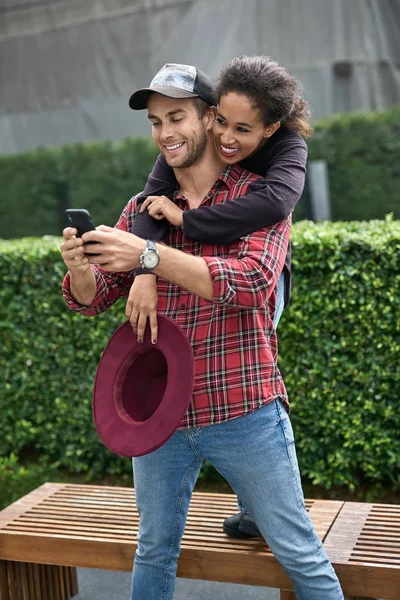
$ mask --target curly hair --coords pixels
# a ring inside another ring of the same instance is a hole
[[[313,129],[310,123],[311,115],[309,106],[302,94],[300,86],[287,70],[269,57],[265,56],[242,56],[234,59],[222,69],[215,87],[215,95],[218,103],[221,97],[231,92],[243,94],[253,101],[255,106],[260,112],[261,118],[264,124],[268,125],[279,121],[282,126],[298,133],[306,138],[312,134]]]

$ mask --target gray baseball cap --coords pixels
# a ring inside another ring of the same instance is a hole
[[[131,95],[129,102],[130,108],[134,110],[141,110],[147,108],[147,102],[150,94],[155,92],[173,98],[190,98],[199,97],[212,107],[215,103],[213,93],[213,82],[206,74],[199,70],[194,66],[190,65],[167,63],[160,70],[152,80],[148,88],[143,88],[138,90]]]

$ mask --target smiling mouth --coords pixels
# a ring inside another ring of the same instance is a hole
[[[173,151],[178,149],[182,147],[183,146],[185,142],[181,142],[171,145],[164,145],[165,149],[169,151]]]
[[[233,156],[239,152],[240,148],[229,148],[220,144],[220,148],[221,152],[224,156],[230,157]]]

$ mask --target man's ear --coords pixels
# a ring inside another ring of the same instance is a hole
[[[264,130],[263,137],[267,139],[271,137],[280,127],[281,123],[278,121],[274,123],[267,126]]]
[[[217,115],[217,109],[215,106],[211,106],[208,111],[206,115],[206,126],[207,130],[211,130],[212,129],[216,119]]]

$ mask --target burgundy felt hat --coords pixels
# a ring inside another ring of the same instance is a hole
[[[151,343],[149,327],[147,327],[143,342],[139,344],[128,320],[121,325],[114,333],[107,345],[99,363],[95,379],[93,397],[93,419],[102,443],[113,452],[122,456],[137,457],[154,451],[166,442],[177,429],[187,410],[191,399],[194,383],[195,367],[193,351],[189,340],[182,329],[171,318],[158,314],[158,340],[156,345]]]

